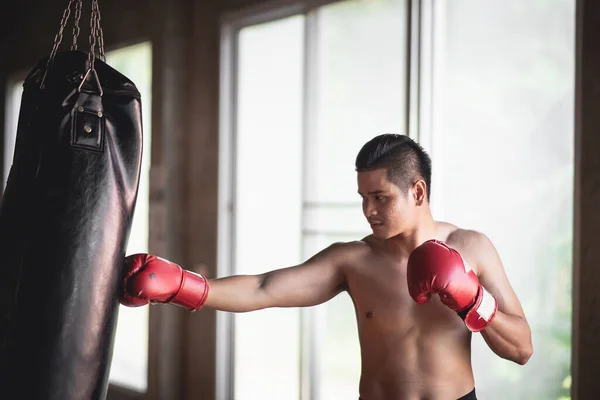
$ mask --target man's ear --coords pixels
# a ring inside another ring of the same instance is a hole
[[[413,190],[415,203],[418,206],[422,206],[426,198],[427,190],[427,184],[422,180],[418,180],[413,186]]]

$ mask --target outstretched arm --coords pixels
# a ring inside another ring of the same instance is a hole
[[[135,255],[127,258],[124,291],[121,302],[130,306],[137,306],[153,302],[171,303],[192,310],[209,307],[224,311],[237,312],[246,312],[271,307],[299,307],[316,305],[325,302],[340,293],[345,287],[344,265],[351,255],[346,244],[338,243],[330,246],[303,263],[295,266],[275,270],[259,275],[237,275],[208,281],[202,276],[182,269],[178,265],[153,256],[143,255]]]
[[[300,265],[275,270],[259,275],[238,275],[217,279],[210,281],[210,291],[206,302],[206,306],[225,311],[238,312],[243,312],[272,307],[305,307],[320,304],[332,298],[345,289],[345,278],[342,267],[345,261],[347,252],[345,245],[340,243],[331,245]]]

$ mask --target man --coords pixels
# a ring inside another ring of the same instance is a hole
[[[531,332],[519,301],[508,280],[496,250],[484,234],[434,220],[429,207],[431,179],[431,159],[419,145],[405,135],[385,134],[374,138],[363,146],[356,159],[358,190],[363,202],[363,210],[373,234],[353,242],[332,244],[302,264],[255,275],[233,276],[209,281],[204,277],[181,269],[178,265],[150,255],[133,255],[126,259],[125,291],[121,301],[124,305],[136,306],[154,302],[171,303],[192,310],[208,307],[231,312],[245,312],[272,307],[307,307],[325,302],[343,291],[348,291],[354,302],[361,348],[362,368],[359,388],[360,398],[366,400],[411,399],[475,399],[470,343],[472,332],[479,332],[496,355],[524,365],[532,354]]]

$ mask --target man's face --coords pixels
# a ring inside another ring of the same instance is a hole
[[[377,169],[377,170],[361,172],[358,173],[358,191],[362,198],[362,206],[364,214],[371,227],[374,236],[381,239],[387,239],[402,233],[406,231],[409,227],[410,222],[415,211],[415,207],[410,201],[411,197],[411,191],[406,195],[394,184],[388,180],[386,169]]]

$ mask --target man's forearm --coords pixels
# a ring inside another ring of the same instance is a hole
[[[488,346],[499,356],[517,363],[523,365],[528,361],[532,354],[533,350],[531,340],[531,331],[526,321],[520,317],[503,313],[498,310],[494,319],[490,325],[484,330],[481,333]]]
[[[215,279],[209,281],[209,291],[205,306],[223,311],[236,312],[246,312],[260,309],[266,306],[265,298],[267,297],[262,293],[261,286],[262,277],[258,275],[238,275]]]

